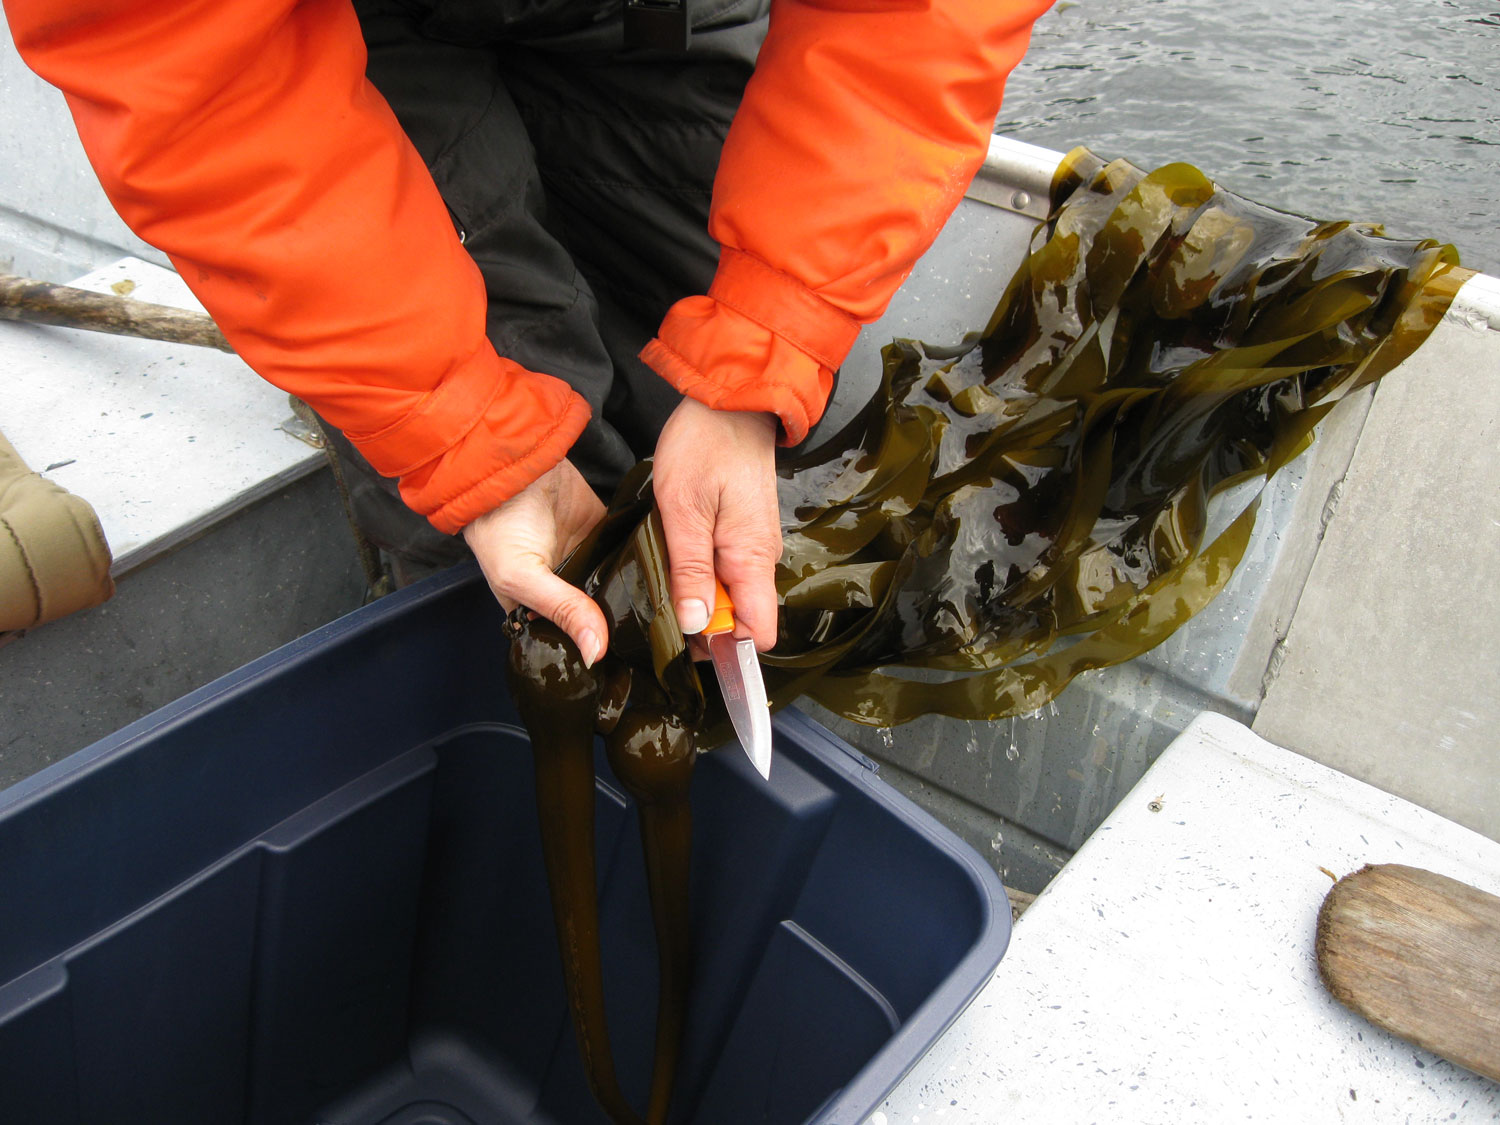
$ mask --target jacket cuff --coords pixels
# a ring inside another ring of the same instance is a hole
[[[401,452],[412,448],[418,436],[433,440],[445,414],[458,404],[450,392],[439,391],[423,410],[416,411],[399,425],[375,435],[345,435],[382,474],[398,477],[402,500],[444,534],[456,534],[474,520],[517,494],[566,457],[592,414],[586,401],[561,380],[532,372],[501,358],[502,377],[491,387],[482,412],[472,425],[458,427],[456,438],[427,445],[441,449],[438,455],[418,464],[401,464]]]
[[[709,295],[686,298],[670,308],[657,335],[641,353],[641,359],[680,392],[717,409],[773,412],[782,420],[782,445],[799,444],[824,412],[836,371],[859,333],[861,324],[796,280],[747,253],[725,247]]]

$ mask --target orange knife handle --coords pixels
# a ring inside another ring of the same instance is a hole
[[[704,636],[733,631],[734,626],[733,605],[723,585],[716,579],[715,602],[710,620],[702,632]]]

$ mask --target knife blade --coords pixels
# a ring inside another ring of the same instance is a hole
[[[753,765],[763,778],[769,780],[772,755],[771,723],[763,677],[753,640],[734,636],[733,606],[723,585],[717,584],[714,614],[703,631],[728,714],[739,741]]]

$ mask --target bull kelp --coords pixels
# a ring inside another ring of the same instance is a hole
[[[1223,191],[1187,164],[1146,172],[1078,149],[1064,160],[1054,182],[1054,208],[983,332],[952,347],[898,341],[886,349],[881,391],[837,439],[779,469],[784,547],[776,578],[782,605],[778,646],[762,657],[773,707],[805,694],[851,720],[887,727],[929,713],[988,720],[1038,709],[1080,672],[1131,658],[1160,642],[1222,590],[1245,549],[1254,521],[1256,487],[1308,445],[1317,422],[1344,396],[1377,380],[1413,351],[1441,316],[1464,277],[1451,246],[1386,240],[1375,227],[1290,217]],[[577,1035],[594,1090],[617,1122],[639,1121],[617,1087],[603,1023],[591,843],[592,731],[604,734],[612,766],[639,800],[663,977],[649,1122],[665,1120],[691,967],[687,938],[688,788],[695,748],[715,746],[731,733],[713,679],[699,677],[671,608],[663,539],[645,465],[626,481],[605,519],[561,570],[601,604],[611,629],[608,656],[587,670],[562,634],[546,622],[513,616],[512,683],[533,733],[548,868]]]

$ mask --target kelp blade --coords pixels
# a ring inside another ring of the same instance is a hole
[[[1255,517],[1255,490],[1233,489],[1235,511],[1224,511],[1232,486],[1266,479],[1306,447],[1316,424],[1339,399],[1383,376],[1425,340],[1465,275],[1451,246],[1385,239],[1373,226],[1305,219],[1266,208],[1225,191],[1185,164],[1147,172],[1079,149],[1064,159],[1055,182],[1054,209],[981,334],[937,347],[899,340],[885,349],[882,389],[837,440],[782,465],[779,480],[784,546],[777,577],[783,608],[778,646],[762,657],[774,706],[806,693],[848,719],[886,727],[929,713],[990,720],[1041,707],[1081,671],[1127,660],[1159,643],[1223,589],[1246,547]],[[567,567],[609,609],[612,648],[629,655],[643,691],[701,716],[707,744],[728,735],[714,684],[696,677],[662,585],[640,576],[666,574],[660,535],[618,530],[653,521],[648,478],[637,474],[611,512],[612,528]]]

